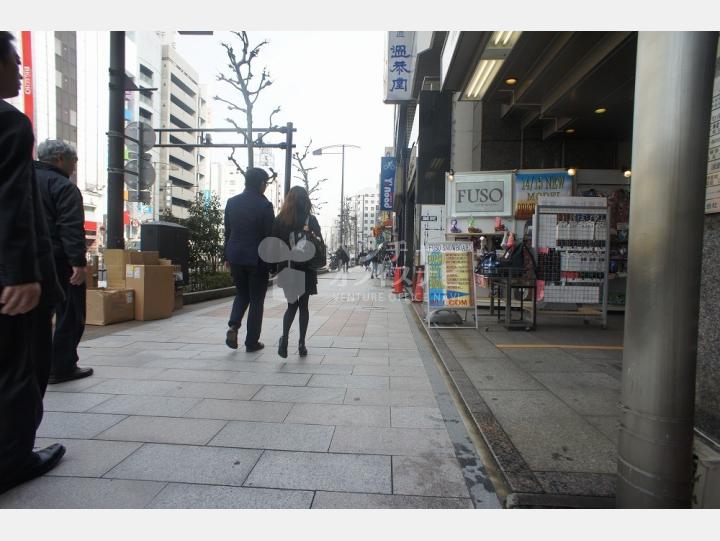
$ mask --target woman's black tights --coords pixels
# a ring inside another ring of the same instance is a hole
[[[309,295],[306,293],[301,296],[296,303],[289,303],[283,319],[283,336],[288,337],[293,322],[299,307],[300,314],[299,316],[300,330],[299,343],[304,344],[309,321],[309,308],[308,304],[309,300]]]

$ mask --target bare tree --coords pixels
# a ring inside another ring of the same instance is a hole
[[[269,72],[264,67],[259,80],[252,80],[256,77],[253,71],[253,62],[258,56],[263,46],[269,43],[265,40],[252,47],[246,31],[237,32],[233,30],[232,34],[240,40],[240,49],[238,53],[233,45],[225,42],[221,43],[227,53],[230,72],[229,77],[222,73],[218,74],[217,80],[225,83],[241,94],[242,102],[238,102],[214,96],[214,100],[225,104],[229,112],[241,113],[244,117],[244,127],[229,116],[226,120],[231,124],[243,135],[245,144],[247,145],[248,167],[254,167],[254,148],[263,142],[264,137],[270,132],[260,132],[256,137],[253,131],[254,121],[254,108],[262,91],[272,84]],[[228,158],[244,176],[245,171],[235,158],[235,148]],[[268,128],[277,128],[273,123],[273,116],[281,111],[279,106],[272,111],[269,118]],[[277,174],[270,168],[274,179]]]
[[[309,196],[315,210],[321,209],[328,201],[320,201],[320,185],[329,179],[326,178],[311,180],[310,176],[310,172],[318,168],[316,167],[308,167],[305,162],[308,157],[310,147],[312,143],[312,138],[305,148],[302,154],[298,151],[293,154],[294,167],[300,175],[294,175],[294,178],[301,181]]]

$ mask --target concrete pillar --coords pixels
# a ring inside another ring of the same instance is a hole
[[[691,498],[694,395],[705,183],[711,100],[717,32],[639,32],[635,92],[628,279],[618,464],[617,506],[631,508],[668,508],[689,507]]]

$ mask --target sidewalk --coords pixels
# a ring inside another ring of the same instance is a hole
[[[485,311],[479,311],[480,329],[429,330],[429,336],[503,474],[510,496],[506,506],[613,507],[614,503],[622,355],[623,316],[609,316],[607,330],[603,330],[596,324],[584,325],[581,319],[540,318],[537,331],[507,330]],[[422,318],[425,307],[414,303],[415,312]]]
[[[45,400],[46,413],[38,434],[39,447],[59,440],[69,449],[61,464],[49,474],[0,496],[0,508],[364,508],[452,508],[499,507],[498,499],[441,375],[405,301],[398,301],[360,268],[345,276],[335,273],[320,276],[319,295],[310,299],[309,357],[297,357],[297,320],[293,328],[290,357],[281,360],[276,352],[285,302],[269,290],[262,336],[266,349],[255,353],[230,350],[223,344],[231,299],[176,314],[171,319],[124,326],[107,335],[82,342],[80,365],[95,367],[95,376],[50,387]]]

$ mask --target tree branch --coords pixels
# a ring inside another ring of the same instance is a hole
[[[236,110],[245,113],[247,112],[247,110],[231,102],[216,95],[213,99],[220,102],[227,104],[228,111],[229,110]]]
[[[238,171],[240,171],[243,176],[245,176],[245,171],[240,165],[234,157],[235,152],[237,148],[233,148],[231,153],[228,159],[235,164],[236,167]]]

